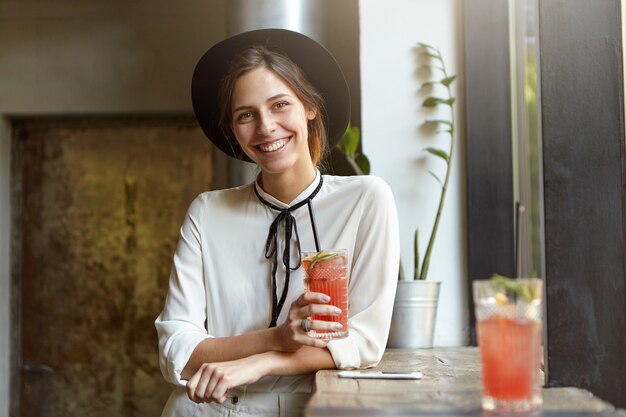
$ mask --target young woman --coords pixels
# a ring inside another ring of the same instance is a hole
[[[209,139],[226,154],[255,163],[261,171],[254,183],[237,188],[202,193],[192,202],[184,222],[174,259],[165,306],[157,321],[161,368],[166,380],[178,386],[166,404],[163,416],[276,415],[300,416],[311,393],[314,372],[321,369],[365,368],[377,364],[385,349],[397,279],[399,252],[397,216],[393,196],[387,184],[375,176],[341,177],[321,175],[316,166],[324,155],[343,135],[349,116],[349,96],[345,80],[334,58],[321,46],[304,35],[286,30],[270,29],[242,33],[215,45],[199,60],[192,82],[192,100],[197,119]],[[300,252],[318,247],[322,249],[348,249],[349,278],[349,337],[326,342],[309,336],[308,330],[334,330],[337,323],[307,319],[314,314],[332,316],[341,313],[327,294],[304,292]]]

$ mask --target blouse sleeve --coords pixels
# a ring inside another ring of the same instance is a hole
[[[333,340],[327,345],[338,369],[355,368],[365,368],[375,366],[381,359],[385,349],[389,331],[394,300],[397,285],[400,255],[399,250],[399,233],[396,206],[390,187],[380,178],[376,177],[361,202],[361,217],[357,232],[349,286],[349,336],[344,339]]]
[[[180,231],[179,241],[174,257],[164,309],[155,321],[159,342],[159,358],[161,371],[166,380],[171,383],[182,386],[187,383],[181,379],[181,373],[196,346],[203,340],[210,337],[205,327],[206,311],[206,301],[201,250],[200,219],[200,211],[202,204],[202,200],[199,196],[190,206]]]

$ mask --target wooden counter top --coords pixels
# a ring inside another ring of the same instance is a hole
[[[306,413],[306,417],[335,416],[357,416],[462,415],[466,416],[481,415],[481,378],[478,348],[472,347],[461,347],[459,348],[440,348],[411,350],[405,349],[388,349],[381,362],[373,371],[422,371],[423,377],[419,380],[391,380],[338,378],[338,370],[317,372],[315,382],[315,393],[308,405]],[[544,405],[542,415],[546,416],[585,415],[615,416],[626,417],[626,411],[618,410],[585,390],[574,388],[543,388]]]

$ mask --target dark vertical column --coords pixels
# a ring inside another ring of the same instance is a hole
[[[470,290],[472,280],[488,278],[495,272],[511,276],[514,270],[514,242],[511,121],[508,6],[508,0],[468,0],[464,2],[465,84],[467,171],[469,278]],[[469,291],[470,303],[471,343],[475,345],[475,324],[471,291]]]
[[[540,44],[544,171],[548,348],[549,384],[555,386],[572,385],[585,388],[617,406],[626,407],[626,266],[625,159],[620,0],[540,0]]]

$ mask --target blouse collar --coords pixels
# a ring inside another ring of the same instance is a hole
[[[263,190],[260,184],[260,173],[254,183],[254,186],[258,194],[265,200],[278,207],[283,208],[288,208],[309,197],[314,190],[317,186],[319,182],[321,174],[319,169],[315,168],[316,175],[312,182],[298,195],[289,203],[285,203],[279,200]]]

